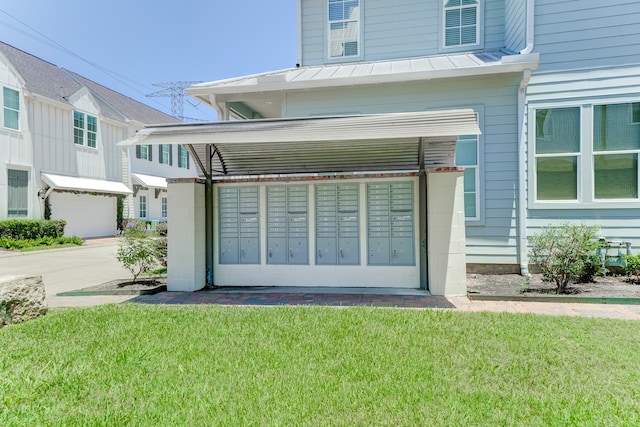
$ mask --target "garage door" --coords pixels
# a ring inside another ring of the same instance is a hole
[[[116,197],[102,196],[96,196],[85,194],[61,193],[55,191],[50,195],[51,219],[62,219],[68,221],[65,230],[65,236],[78,236],[83,238],[94,237],[112,236],[116,234]]]

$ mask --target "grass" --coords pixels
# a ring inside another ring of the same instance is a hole
[[[418,425],[441,426],[464,425],[640,425],[640,322],[495,313],[472,313],[363,308],[290,307],[148,306],[129,304],[53,311],[43,318],[0,330],[0,426],[45,425]]]

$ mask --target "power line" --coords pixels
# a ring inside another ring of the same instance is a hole
[[[150,96],[137,89],[127,82],[137,85],[140,87],[148,88],[147,85],[137,82],[125,76],[119,74],[107,68],[97,64],[79,55],[62,45],[58,43],[31,26],[2,9],[0,9],[1,12],[30,30],[38,36],[32,34],[5,21],[0,20],[0,23],[13,30],[64,53],[68,54],[84,62],[123,84],[138,94],[146,97]],[[181,95],[175,95],[180,97],[179,115],[184,119],[183,114],[184,88],[188,87],[188,85],[180,89]],[[171,109],[173,117],[178,117],[174,111],[175,108],[174,103],[174,98],[172,95],[172,104]],[[166,106],[155,100],[151,100],[157,105],[163,108]],[[198,105],[189,104],[198,110]],[[191,82],[182,82],[185,83],[193,83]]]

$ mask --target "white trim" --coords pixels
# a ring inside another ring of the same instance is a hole
[[[57,190],[104,193],[107,194],[121,194],[125,195],[133,193],[126,185],[121,182],[110,181],[106,180],[90,178],[65,176],[48,173],[41,173],[41,179],[49,186]]]
[[[440,31],[441,43],[441,47],[442,51],[463,50],[469,50],[475,48],[482,49],[483,44],[481,27],[484,25],[484,18],[483,13],[484,0],[474,0],[477,2],[475,6],[476,8],[476,42],[467,44],[459,44],[448,46],[446,43],[446,10],[447,12],[446,3],[451,0],[442,0],[440,12],[441,14],[441,27]],[[449,8],[450,9],[460,9],[474,7],[471,5],[462,5]]]
[[[167,182],[166,178],[162,177],[155,176],[136,173],[131,173],[132,181],[141,185],[147,188],[156,188],[167,189]]]

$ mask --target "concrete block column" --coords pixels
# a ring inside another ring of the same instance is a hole
[[[429,291],[434,295],[453,296],[466,295],[466,244],[465,229],[463,167],[445,167],[427,169],[427,250],[428,278]]]
[[[167,287],[168,291],[196,291],[206,286],[205,239],[205,186],[203,181],[196,179],[186,178],[169,180],[167,196],[168,234],[168,270]]]

